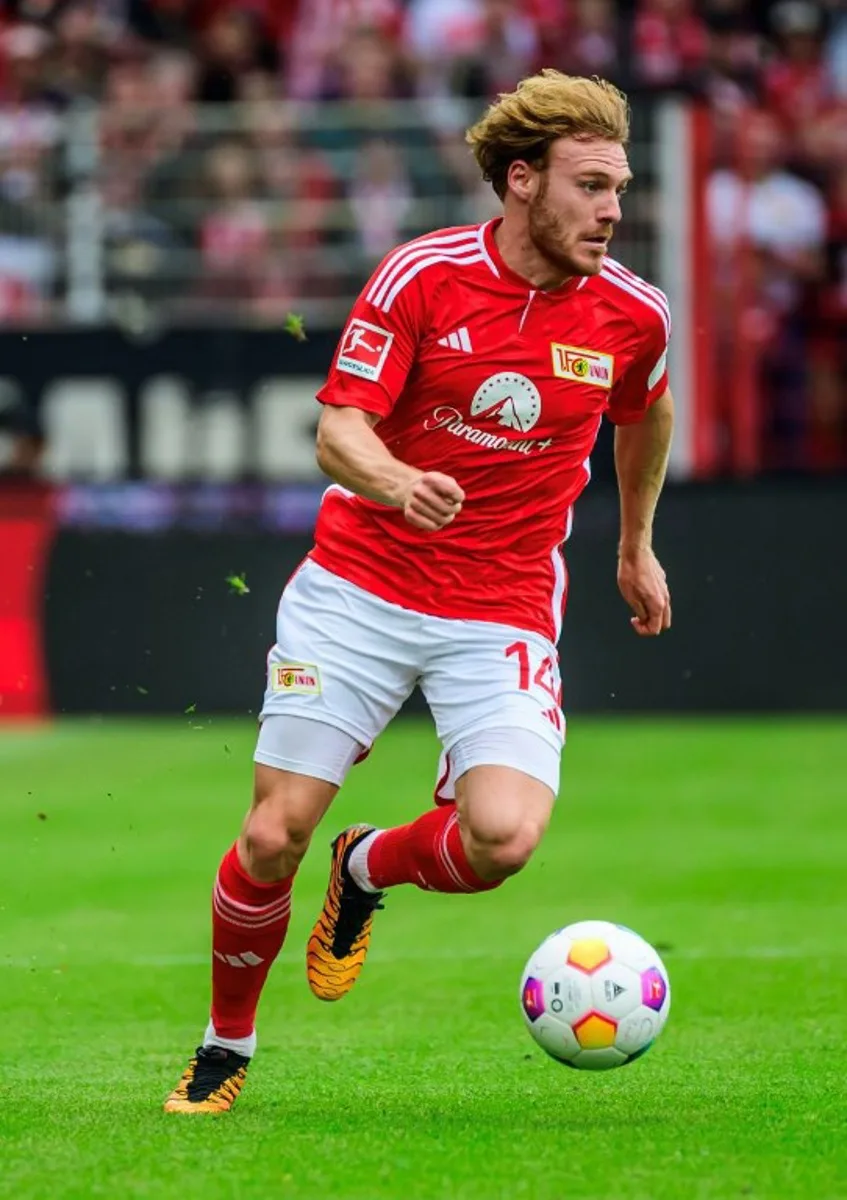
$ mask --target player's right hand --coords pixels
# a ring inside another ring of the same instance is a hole
[[[465,496],[464,492],[452,477],[438,472],[423,472],[409,487],[403,505],[404,518],[414,527],[426,531],[437,531],[452,522],[461,509]]]

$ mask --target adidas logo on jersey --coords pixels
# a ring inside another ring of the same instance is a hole
[[[462,351],[469,353],[473,352],[472,347],[467,328],[463,327],[438,340],[439,345]]]

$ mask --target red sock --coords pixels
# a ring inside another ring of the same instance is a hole
[[[238,858],[237,848],[234,844],[222,859],[214,887],[212,906],[213,937],[212,996],[211,1017],[217,1036],[233,1039],[248,1037],[254,1030],[256,1009],[266,977],[283,944],[290,919],[290,898],[293,876],[278,882],[264,883],[255,880],[246,873]]]
[[[381,889],[404,883],[412,883],[424,890],[446,893],[467,893],[487,891],[497,887],[501,881],[490,882],[482,880],[473,870],[468,861],[462,843],[455,804],[446,804],[429,811],[412,823],[378,833],[368,848],[367,867],[369,877],[374,887]]]

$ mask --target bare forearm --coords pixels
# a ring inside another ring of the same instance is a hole
[[[394,457],[360,412],[351,416],[345,415],[346,410],[334,410],[319,424],[316,453],[318,465],[330,478],[359,495],[387,505],[397,506],[402,505],[410,484],[422,473]]]
[[[673,427],[673,399],[668,391],[651,406],[643,420],[636,424],[618,427],[615,434],[615,460],[620,497],[621,526],[620,531],[620,548],[622,552],[651,546],[654,516],[666,473]]]

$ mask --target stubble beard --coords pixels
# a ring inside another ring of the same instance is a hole
[[[547,191],[546,182],[542,181],[541,190],[529,205],[528,218],[528,230],[530,239],[536,249],[562,278],[577,276],[588,276],[596,274],[601,270],[603,259],[599,255],[595,266],[589,265],[584,261],[577,261],[562,248],[568,238],[565,220],[553,211],[547,202]]]

